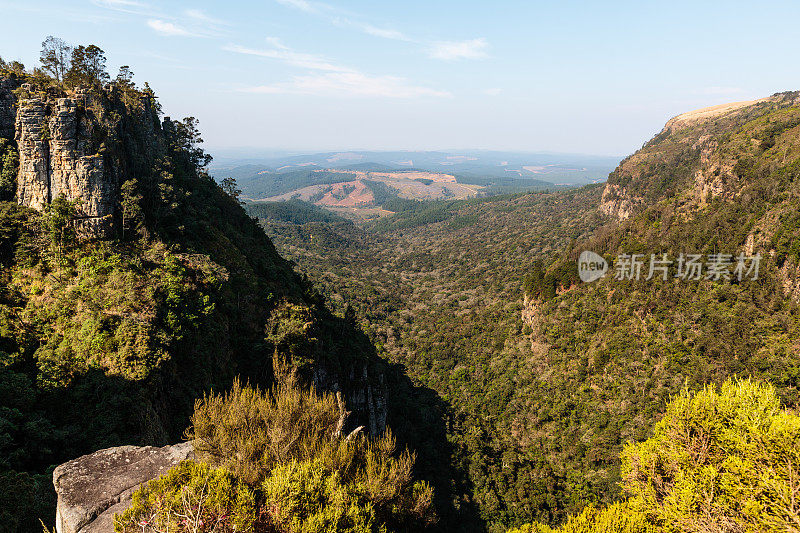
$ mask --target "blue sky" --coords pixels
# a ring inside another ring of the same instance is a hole
[[[669,117],[698,107],[765,96],[778,91],[799,89],[800,2],[584,2],[407,0],[402,2],[297,0],[157,2],[146,0],[112,0],[0,2],[0,56],[35,66],[42,39],[51,33],[75,44],[97,44],[106,51],[112,76],[120,65],[130,65],[139,84],[148,81],[158,94],[167,115],[199,117],[207,147],[299,150],[358,149],[496,149],[626,155],[655,134]]]

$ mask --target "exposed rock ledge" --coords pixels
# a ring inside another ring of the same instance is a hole
[[[193,444],[188,442],[162,448],[129,446],[104,449],[72,460],[57,467],[53,474],[53,481],[58,498],[56,516],[56,529],[58,533],[114,533],[113,516],[129,507],[132,493],[143,483],[163,475],[174,465],[193,456]]]

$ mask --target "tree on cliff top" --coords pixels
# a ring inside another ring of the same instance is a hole
[[[53,36],[48,36],[42,43],[42,48],[40,54],[40,61],[44,70],[49,73],[59,81],[63,81],[66,73],[70,67],[70,56],[73,50],[71,46],[61,39]]]
[[[64,75],[64,82],[68,85],[74,87],[81,85],[93,85],[105,83],[109,80],[109,76],[106,70],[106,59],[104,51],[95,45],[90,45],[86,46],[80,45],[73,49],[71,53],[70,67]]]

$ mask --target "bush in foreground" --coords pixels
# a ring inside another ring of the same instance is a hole
[[[782,408],[772,385],[728,380],[719,389],[710,385],[694,395],[685,390],[668,405],[665,416],[655,427],[652,438],[638,444],[628,444],[622,454],[623,488],[629,497],[627,501],[598,510],[590,506],[559,528],[553,529],[541,524],[528,524],[509,533],[579,533],[712,532],[800,532],[800,416]]]
[[[277,383],[269,393],[235,383],[230,392],[220,395],[211,394],[198,401],[187,436],[194,439],[197,462],[188,461],[180,464],[163,477],[146,484],[134,494],[132,506],[116,518],[115,531],[119,533],[186,532],[209,532],[220,533],[253,531],[290,533],[419,531],[435,521],[432,506],[433,491],[427,483],[413,481],[415,456],[407,451],[395,454],[395,440],[388,432],[380,438],[370,439],[361,433],[361,427],[345,433],[347,413],[340,397],[301,387],[292,373],[281,372]]]

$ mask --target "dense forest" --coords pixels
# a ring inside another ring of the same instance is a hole
[[[527,194],[472,201],[427,203],[365,227],[336,223],[263,221],[266,230],[286,256],[298,263],[322,288],[332,307],[354,308],[358,321],[385,357],[403,364],[415,381],[436,391],[451,407],[448,436],[455,445],[451,462],[467,475],[469,491],[461,497],[476,504],[490,531],[535,520],[553,525],[580,511],[588,501],[600,505],[621,498],[620,454],[626,442],[646,440],[672,397],[688,386],[691,390],[735,376],[762,379],[774,384],[780,399],[793,409],[798,402],[797,217],[800,158],[797,93],[783,93],[716,119],[669,126],[612,173],[607,186],[591,186],[567,192]],[[745,251],[763,256],[758,280],[614,280],[614,259],[621,254],[737,254]],[[580,283],[576,263],[581,250],[593,250],[612,262],[612,274],[592,285]]]

